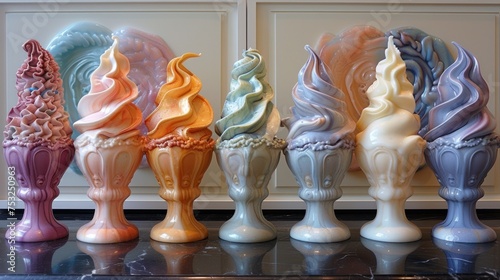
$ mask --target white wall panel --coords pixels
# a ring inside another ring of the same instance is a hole
[[[98,23],[114,31],[127,26],[161,36],[171,48],[175,55],[180,55],[186,52],[202,53],[201,57],[188,60],[184,65],[201,79],[203,86],[201,93],[212,105],[215,119],[219,118],[225,96],[229,89],[229,71],[246,45],[244,1],[203,1],[150,1],[146,3],[139,1],[85,1],[0,1],[0,36],[5,39],[0,46],[1,54],[0,59],[1,114],[4,119],[7,111],[18,102],[15,87],[15,73],[26,57],[26,52],[20,47],[26,40],[34,38],[46,47],[52,38],[76,22],[87,21]],[[164,209],[166,204],[157,194],[159,186],[150,168],[142,168],[136,172],[130,186],[133,194],[125,202],[125,207],[141,209],[155,208]],[[54,208],[93,208],[94,204],[87,196],[88,185],[84,177],[68,169],[60,184],[61,193],[54,203]],[[197,203],[197,208],[218,207],[217,201],[229,201],[223,177],[214,158],[202,182],[203,194]],[[4,206],[7,195],[6,186],[6,169],[2,154],[1,158],[0,197]]]
[[[348,3],[344,1],[282,1],[248,0],[248,45],[261,50],[268,67],[268,78],[276,93],[276,104],[284,118],[291,115],[289,109],[293,104],[291,94],[292,88],[297,81],[298,72],[308,58],[308,53],[303,49],[306,44],[314,46],[322,34],[327,33],[338,34],[344,30],[359,25],[370,25],[385,32],[394,28],[408,26],[418,28],[445,41],[455,57],[456,51],[451,42],[456,41],[475,55],[480,62],[482,73],[490,88],[490,100],[488,106],[497,117],[500,113],[498,65],[499,30],[498,23],[500,1],[476,2],[472,5],[462,1],[355,1]],[[414,194],[407,203],[407,208],[444,208],[447,204],[437,195],[438,183],[429,167],[417,172],[412,183],[414,187]],[[336,204],[336,208],[356,209],[374,207],[374,200],[367,195],[368,183],[362,171],[348,172],[341,185],[344,192],[343,196]],[[500,165],[499,160],[490,172],[483,185],[487,195],[479,201],[479,207],[500,208]],[[270,185],[272,197],[279,197],[285,194],[291,194],[297,191],[297,184],[283,159],[278,167],[275,176],[275,181]],[[287,130],[282,128],[280,136],[286,138]]]

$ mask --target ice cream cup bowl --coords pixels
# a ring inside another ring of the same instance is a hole
[[[439,194],[447,202],[448,208],[447,216],[444,221],[433,227],[432,234],[434,238],[442,240],[467,243],[478,243],[494,241],[497,237],[495,231],[481,222],[477,217],[476,204],[479,199],[484,196],[484,191],[481,186],[487,174],[496,161],[497,151],[500,146],[500,137],[493,135],[483,138],[477,138],[457,144],[451,143],[441,138],[429,143],[425,153],[426,161],[435,174],[440,185]]]
[[[231,219],[225,222],[221,227],[219,231],[219,237],[223,240],[242,243],[250,243],[270,241],[276,238],[276,230],[273,224],[268,221],[263,215],[262,210],[262,202],[270,194],[267,186],[278,163],[285,142],[279,139],[269,140],[262,138],[247,138],[243,137],[242,138],[219,142],[215,150],[217,161],[225,176],[230,198],[235,202],[235,212]]]
[[[75,151],[73,144],[55,145],[50,145],[47,143],[39,143],[31,145],[19,145],[13,142],[4,142],[4,154],[9,170],[9,175],[15,177],[19,186],[16,192],[17,197],[23,201],[25,205],[22,219],[13,228],[9,228],[6,233],[7,238],[12,239],[13,235],[17,242],[37,242],[53,240],[65,237],[69,234],[66,226],[58,222],[55,218],[52,211],[52,203],[60,192],[58,186],[63,175],[73,158]]]
[[[413,193],[410,183],[423,158],[423,150],[425,147],[425,141],[419,141],[403,150],[396,148],[380,146],[368,149],[359,143],[356,148],[356,155],[359,161],[361,168],[369,181],[370,187],[368,191],[370,196],[376,200],[377,208],[377,213],[375,219],[363,225],[360,232],[363,237],[373,240],[387,242],[411,242],[419,240],[422,236],[420,229],[406,218],[405,209],[405,202]]]
[[[306,213],[304,219],[292,227],[290,233],[291,237],[297,240],[309,242],[323,243],[343,241],[350,238],[350,232],[346,225],[345,225],[336,218],[334,211],[334,202],[342,196],[342,191],[340,185],[350,165],[355,141],[343,140],[335,145],[327,145],[316,143],[303,148],[287,149],[284,152],[287,163],[290,169],[294,175],[300,187],[298,193],[300,198],[306,202]]]
[[[75,145],[77,150],[76,159],[77,164],[89,183],[90,187],[87,193],[89,197],[95,202],[96,206],[93,218],[90,222],[80,227],[77,233],[77,239],[84,242],[93,243],[113,243],[129,241],[138,237],[138,228],[125,218],[123,210],[123,203],[131,193],[129,184],[141,160],[143,153],[144,140],[142,136],[137,135],[126,138],[117,137],[108,139],[87,137],[85,133],[76,138]]]
[[[177,243],[192,242],[202,240],[208,237],[208,232],[207,228],[194,218],[193,207],[194,200],[201,195],[200,184],[205,172],[210,164],[213,152],[213,141],[203,145],[194,145],[190,147],[185,147],[170,143],[166,143],[161,146],[157,146],[149,147],[146,152],[146,156],[149,164],[155,175],[160,186],[159,193],[160,197],[166,200],[168,209],[164,220],[154,226],[151,230],[150,236],[153,240],[170,243]]]

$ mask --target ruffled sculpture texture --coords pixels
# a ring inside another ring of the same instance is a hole
[[[16,194],[26,204],[22,219],[16,224],[15,228],[10,228],[6,233],[6,237],[22,242],[34,242],[51,240],[61,238],[68,235],[67,227],[57,222],[52,213],[52,202],[59,194],[58,184],[73,158],[75,150],[71,136],[72,132],[68,118],[68,114],[64,109],[64,93],[58,65],[48,51],[42,48],[37,40],[29,40],[23,46],[28,56],[16,74],[16,83],[18,103],[8,112],[3,140],[4,155],[9,170],[13,173],[19,185]]]

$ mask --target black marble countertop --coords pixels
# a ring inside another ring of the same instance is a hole
[[[338,216],[350,229],[352,237],[345,242],[321,244],[301,242],[289,238],[289,229],[300,219],[303,212],[297,211],[295,215],[272,214],[269,218],[278,230],[278,239],[269,242],[248,244],[226,242],[218,238],[218,229],[231,214],[215,215],[204,215],[201,221],[209,230],[209,238],[198,242],[179,244],[171,244],[154,241],[149,238],[149,230],[162,219],[163,214],[151,215],[146,213],[143,220],[140,214],[133,215],[131,221],[141,229],[138,240],[116,244],[90,244],[77,241],[75,235],[79,227],[88,221],[88,217],[66,220],[74,214],[66,214],[61,222],[68,226],[71,234],[66,238],[49,242],[33,243],[17,243],[15,272],[8,271],[7,257],[8,245],[5,239],[0,251],[0,279],[165,279],[186,278],[191,279],[246,278],[307,279],[311,278],[328,279],[500,279],[500,241],[483,244],[465,244],[432,240],[431,228],[444,217],[419,217],[418,211],[409,218],[422,229],[423,237],[420,241],[409,243],[387,243],[371,241],[358,236],[360,228],[373,212],[357,220],[356,215]],[[496,211],[481,221],[494,228],[500,238],[500,217]],[[0,234],[5,235],[7,220],[2,220]]]

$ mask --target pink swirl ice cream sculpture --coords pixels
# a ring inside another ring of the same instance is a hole
[[[167,82],[160,88],[155,101],[156,107],[150,115],[146,118],[145,123],[149,131],[146,155],[149,164],[153,171],[160,186],[159,195],[168,203],[168,209],[165,219],[153,227],[150,234],[151,238],[157,241],[172,243],[192,242],[208,238],[207,228],[195,219],[193,211],[193,201],[202,194],[199,186],[205,172],[210,164],[215,142],[211,137],[212,131],[208,128],[213,120],[213,111],[209,103],[200,93],[202,85],[201,80],[183,65],[188,58],[198,57],[200,54],[186,53],[173,59],[167,65]]]
[[[82,133],[75,141],[76,153],[76,162],[89,184],[88,196],[94,201],[96,206],[93,218],[90,222],[80,227],[76,234],[78,240],[90,243],[115,243],[131,240],[138,237],[138,228],[126,220],[123,211],[123,203],[130,194],[129,184],[135,171],[140,163],[143,152],[144,141],[138,128],[142,119],[142,114],[140,110],[133,102],[138,93],[136,85],[127,76],[130,69],[129,61],[118,49],[118,39],[114,37],[112,46],[101,55],[99,67],[91,74],[91,88],[88,94],[82,97],[78,104],[78,112],[82,118],[74,123],[74,127]]]
[[[375,219],[363,225],[360,232],[363,237],[373,240],[387,242],[408,242],[420,240],[422,231],[406,218],[404,203],[412,195],[411,180],[423,158],[423,153],[426,143],[418,134],[420,127],[420,118],[414,113],[415,103],[413,96],[413,86],[406,78],[406,66],[393,42],[393,38],[389,37],[388,44],[385,54],[385,59],[379,62],[376,68],[376,81],[368,88],[367,93],[370,103],[362,112],[357,124],[356,146],[355,153],[360,165],[370,184],[369,195],[376,200],[377,212]]]
[[[4,134],[3,148],[8,170],[8,176],[16,180],[19,185],[15,195],[25,203],[25,207],[22,219],[12,228],[8,229],[5,236],[9,239],[14,239],[19,242],[35,242],[52,240],[62,238],[68,235],[67,227],[59,223],[54,217],[52,210],[52,202],[59,194],[58,184],[73,158],[75,151],[71,137],[72,132],[68,118],[68,113],[63,109],[64,99],[64,93],[59,71],[59,67],[49,52],[41,47],[40,43],[35,40],[29,40],[22,46],[28,55],[16,74],[16,86],[18,94],[18,102],[8,113]]]
[[[58,185],[64,173],[73,159],[75,151],[71,137],[72,131],[69,123],[68,114],[64,109],[64,93],[58,65],[48,51],[43,48],[37,40],[30,40],[22,45],[28,56],[17,72],[16,86],[18,99],[17,104],[9,111],[4,132],[3,148],[9,178],[15,179],[19,186],[16,192],[17,197],[25,203],[23,218],[13,227],[9,227],[4,237],[14,239],[19,242],[35,242],[53,240],[68,236],[68,228],[56,221],[52,212],[52,203],[59,194]],[[9,186],[9,192],[15,190]]]
[[[350,237],[350,230],[335,217],[333,204],[343,194],[339,186],[350,164],[353,151],[355,146],[354,135],[355,123],[348,114],[344,93],[335,86],[329,75],[330,70],[310,47],[306,46],[309,56],[307,61],[299,72],[298,81],[293,89],[292,94],[294,105],[291,109],[293,116],[283,120],[283,124],[290,130],[287,139],[288,145],[284,152],[288,166],[294,175],[300,187],[298,196],[306,202],[306,213],[304,219],[292,227],[290,234],[293,239],[309,242],[332,242],[345,240]]]
[[[227,241],[244,243],[263,242],[276,238],[276,229],[262,214],[262,203],[269,193],[267,185],[279,161],[281,151],[286,145],[285,141],[275,137],[280,125],[280,117],[277,109],[273,103],[274,91],[265,79],[267,72],[264,60],[258,50],[250,48],[242,53],[243,57],[234,63],[231,75],[230,91],[227,96],[223,107],[221,119],[215,122],[215,131],[221,137],[216,141],[215,152],[218,163],[224,173],[228,187],[229,196],[235,203],[235,214],[220,227],[219,237]]]
[[[432,231],[433,237],[441,240],[471,243],[490,242],[497,238],[495,231],[478,220],[476,212],[476,202],[484,195],[484,191],[481,187],[485,177],[496,161],[497,150],[500,146],[500,137],[494,133],[496,122],[492,114],[487,107],[489,96],[489,88],[481,74],[478,60],[469,52],[454,42],[458,52],[458,56],[455,62],[445,70],[438,83],[438,99],[435,105],[429,112],[429,130],[424,136],[428,143],[425,153],[426,161],[435,174],[440,185],[439,194],[447,202],[448,210],[446,219],[434,227]]]

